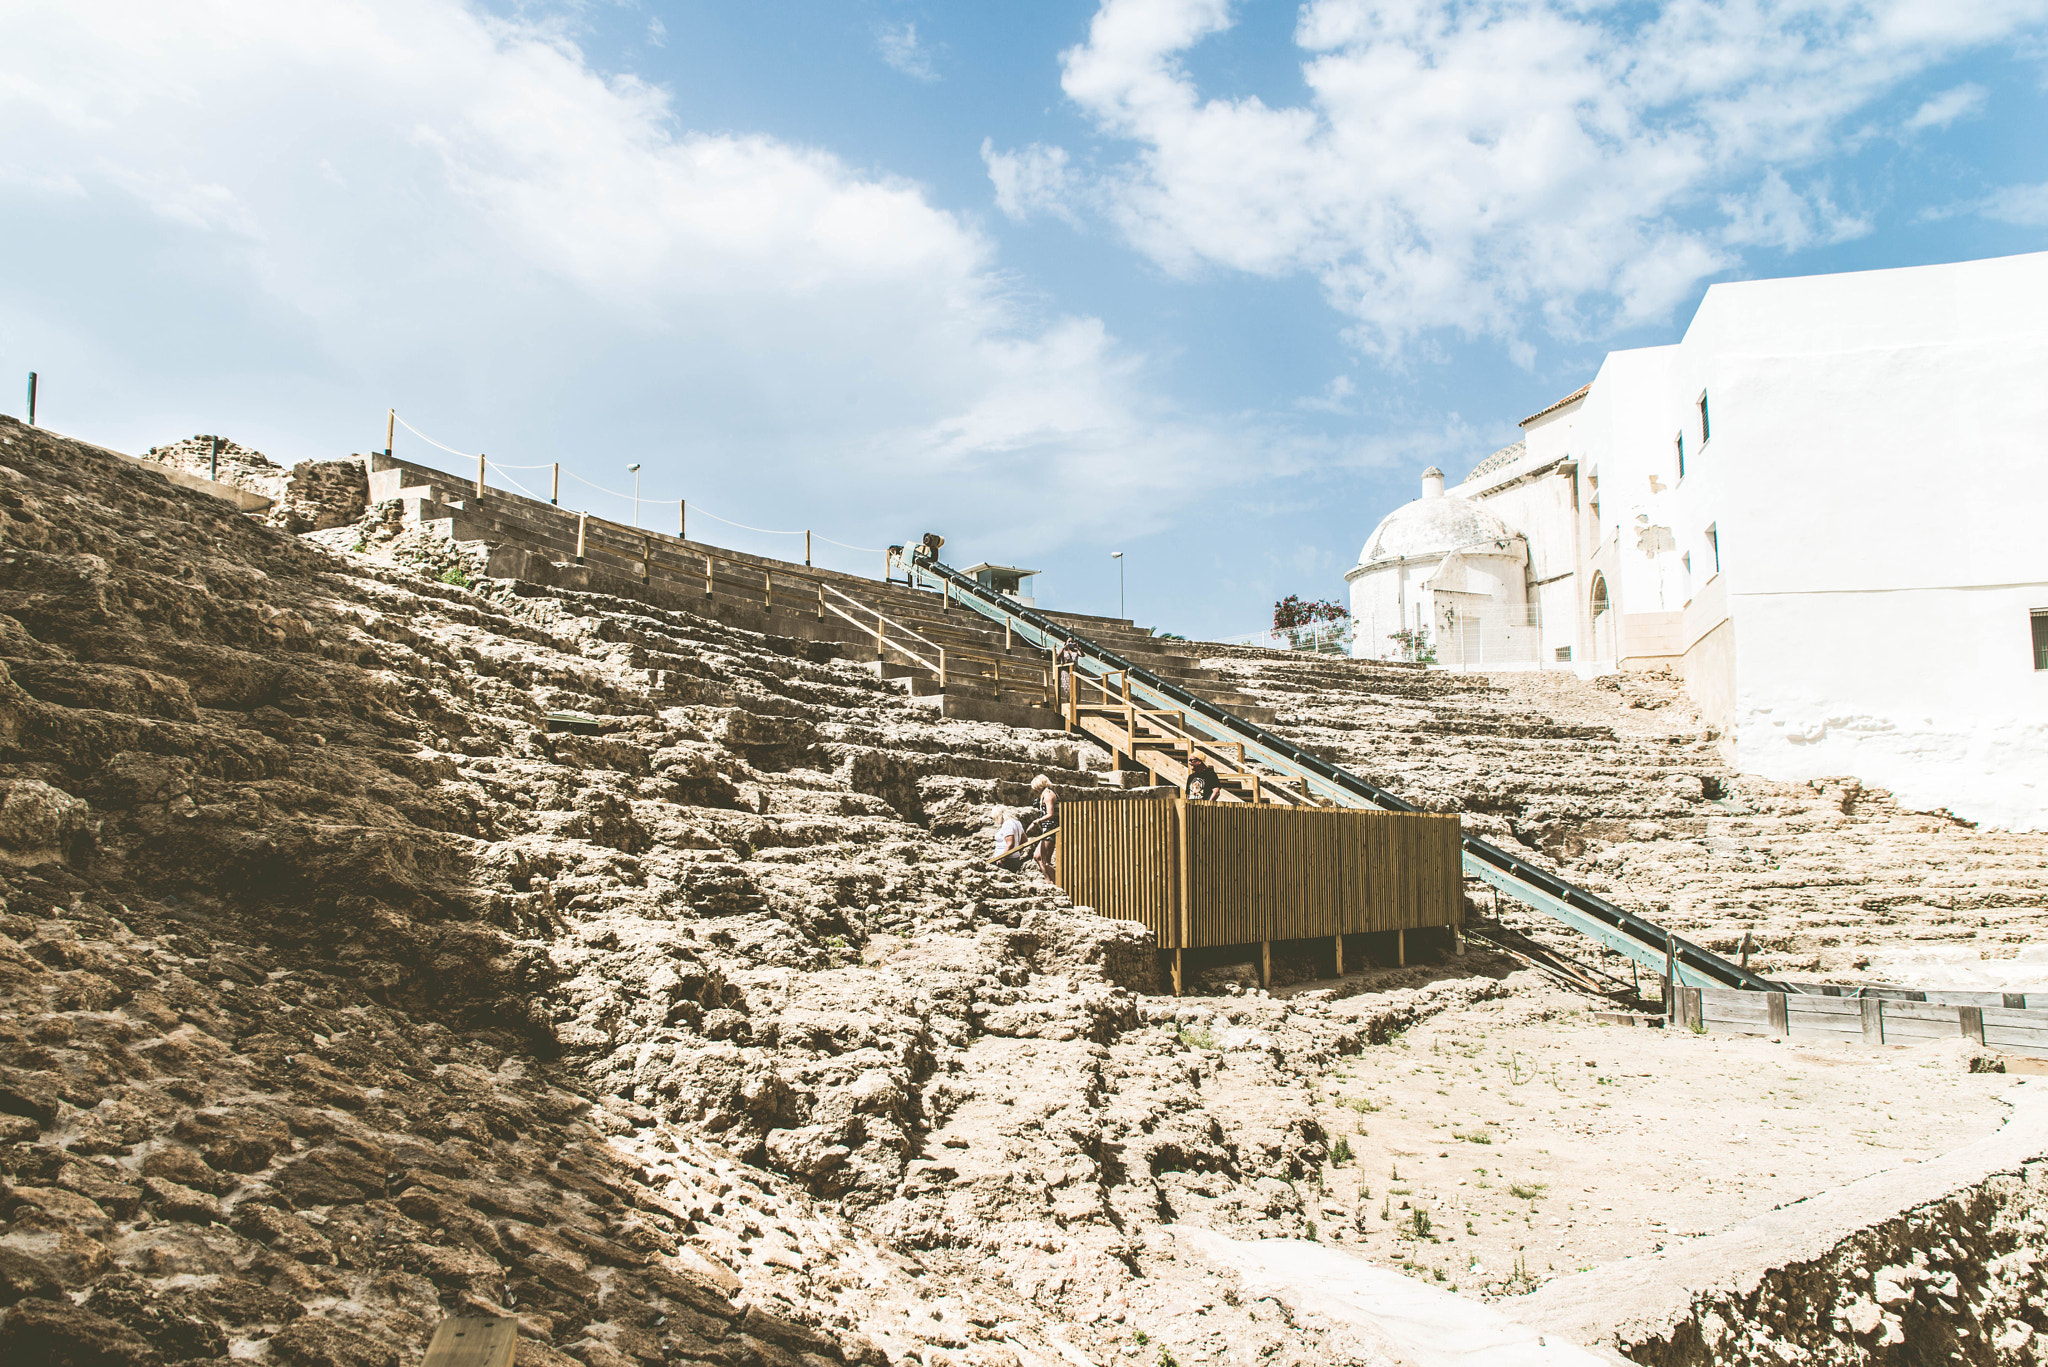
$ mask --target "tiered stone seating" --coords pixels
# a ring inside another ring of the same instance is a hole
[[[841,658],[873,658],[879,676],[894,680],[912,697],[928,697],[943,716],[1057,729],[1061,723],[1050,694],[1046,654],[1006,639],[1002,628],[928,590],[745,553],[579,514],[537,499],[491,487],[412,462],[376,454],[371,460],[371,502],[399,501],[403,519],[456,541],[490,547],[490,575],[568,590],[607,594],[706,615],[736,628],[831,645]],[[1076,631],[1200,696],[1260,721],[1272,719],[1273,709],[1240,692],[1226,674],[1204,667],[1185,643],[1162,641],[1127,620],[1053,613]],[[881,613],[882,646],[867,619]],[[935,650],[945,649],[943,681]]]

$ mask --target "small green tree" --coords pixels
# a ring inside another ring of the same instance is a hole
[[[1437,661],[1436,648],[1426,628],[1400,630],[1390,634],[1388,638],[1400,647],[1403,658],[1410,662],[1433,666]]]

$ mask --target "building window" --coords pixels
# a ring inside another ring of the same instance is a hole
[[[1692,594],[1692,578],[1690,553],[1688,552],[1681,556],[1682,578],[1682,593],[1686,601],[1690,601]]]
[[[1568,645],[1555,648],[1555,662],[1569,663],[1572,659],[1572,647]]]
[[[1721,570],[1721,565],[1718,546],[1718,538],[1717,523],[1707,528],[1705,534],[1708,546],[1710,550],[1713,573],[1718,574]]]
[[[1682,481],[1685,476],[1685,449],[1684,434],[1681,430],[1676,436],[1674,442],[1677,478]]]
[[[2031,612],[2032,639],[2036,670],[2048,671],[2048,609],[2036,609]]]
[[[1699,418],[1700,443],[1703,447],[1711,438],[1710,420],[1709,401],[1707,392],[1703,390],[1697,402]]]
[[[1608,587],[1604,575],[1596,573],[1593,580],[1591,605],[1593,614],[1596,618],[1608,611],[1609,607]],[[2041,619],[2037,615],[2036,622]],[[2037,634],[2040,629],[2037,625]]]

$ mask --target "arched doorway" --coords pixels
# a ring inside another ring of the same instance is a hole
[[[1592,637],[1592,654],[1596,662],[1612,662],[1615,657],[1613,624],[1614,618],[1605,575],[1596,571],[1593,577],[1591,593]]]

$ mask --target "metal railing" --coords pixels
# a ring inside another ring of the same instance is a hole
[[[995,620],[1010,619],[1012,630],[1031,644],[1056,651],[1070,641],[1083,651],[1075,670],[1103,680],[1116,674],[1132,699],[1158,709],[1180,708],[1195,731],[1216,742],[1243,742],[1247,754],[1299,780],[1312,799],[1326,799],[1338,805],[1413,812],[1423,809],[1180,687],[1139,668],[1037,612],[988,591],[943,564],[924,559],[915,571],[948,584],[957,600]],[[1474,835],[1461,837],[1466,873],[1686,987],[1737,987],[1761,991],[1789,990],[1720,956]]]

